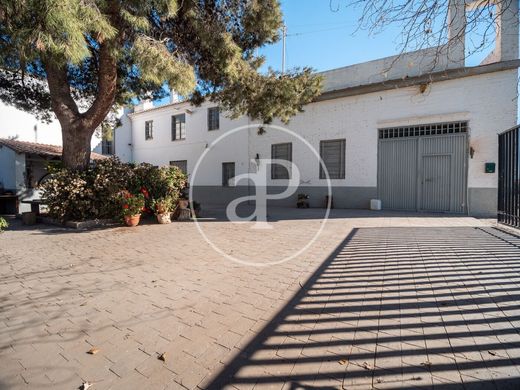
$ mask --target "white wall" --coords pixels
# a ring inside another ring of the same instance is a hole
[[[35,137],[34,126],[36,125],[38,129],[38,142],[42,143],[58,145],[62,145],[61,134],[61,129],[59,124],[56,120],[49,124],[41,122],[34,116],[30,114],[0,102],[0,138],[5,138],[18,136],[18,139],[22,141],[35,142]]]
[[[0,146],[0,181],[5,189],[10,189],[12,190],[16,188],[16,159],[15,152],[9,148]]]
[[[305,107],[305,112],[295,116],[287,127],[301,135],[319,151],[319,140],[346,138],[346,178],[342,180],[334,180],[332,185],[355,186],[377,186],[377,162],[378,128],[406,125],[465,120],[469,121],[470,146],[475,150],[474,158],[469,160],[469,187],[497,188],[497,174],[484,174],[484,162],[497,162],[497,134],[517,124],[516,98],[517,94],[517,71],[512,70],[435,83],[422,95],[418,86],[349,97],[313,103]],[[293,144],[293,161],[300,165],[303,180],[310,180],[309,185],[324,185],[324,180],[319,180],[317,164],[304,153],[299,154]],[[281,138],[269,138],[269,132],[263,136],[252,137],[249,148],[263,155],[270,155],[270,143],[283,142]]]
[[[0,101],[0,138],[17,137],[19,141],[36,142],[34,127],[36,125],[38,130],[37,133],[37,143],[56,145],[62,146],[61,127],[56,118],[50,123],[44,123],[40,121],[33,115],[15,108]],[[91,144],[93,150],[100,142],[100,138],[94,135]]]
[[[231,120],[221,113],[219,130],[208,131],[207,124],[207,109],[216,105],[210,103],[206,103],[199,107],[195,107],[186,102],[174,105],[170,105],[141,112],[130,115],[132,126],[132,148],[133,162],[147,162],[157,165],[168,165],[170,161],[181,160],[188,160],[188,174],[192,174],[198,159],[210,144],[225,132],[237,127],[248,124],[248,120],[245,116],[237,120]],[[248,173],[248,160],[247,141],[248,131],[238,133],[236,137],[226,139],[218,143],[203,163],[197,174],[196,183],[207,185],[221,185],[221,162],[236,162],[236,174]],[[186,140],[171,141],[171,115],[186,114]],[[153,140],[145,140],[145,123],[149,120],[153,120]],[[116,139],[120,137],[120,132],[116,132]],[[119,156],[117,145],[116,152]]]
[[[484,171],[484,162],[497,162],[497,134],[517,124],[517,71],[511,70],[434,83],[422,94],[418,86],[323,101],[307,105],[304,112],[295,116],[286,127],[303,136],[319,152],[319,140],[346,138],[346,179],[332,181],[332,185],[351,187],[377,187],[377,160],[378,128],[449,121],[468,120],[470,145],[476,152],[468,164],[468,188],[497,188],[497,173],[487,175]],[[173,160],[188,160],[188,172],[192,173],[196,161],[210,143],[225,132],[249,122],[244,117],[234,121],[221,117],[221,130],[207,132],[207,107],[212,105],[208,103],[200,107],[191,107],[187,102],[132,114],[132,131],[133,159],[139,162],[144,161],[163,166]],[[221,162],[236,161],[236,174],[245,173],[249,170],[249,161],[258,153],[261,158],[270,158],[272,143],[291,141],[291,137],[272,130],[258,136],[255,129],[218,146],[217,152],[197,176],[197,184],[208,185],[221,185]],[[302,145],[293,140],[293,161],[300,167],[302,184],[309,186],[325,186],[325,181],[319,179],[319,168],[317,160]],[[194,112],[186,115],[187,140],[171,142],[171,115],[185,112],[189,108]],[[154,120],[154,140],[145,141],[143,124],[148,120]],[[275,180],[270,185],[284,185],[284,181]]]

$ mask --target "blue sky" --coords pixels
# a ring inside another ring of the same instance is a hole
[[[346,7],[347,1],[343,0],[281,0],[285,23],[288,29],[286,56],[286,68],[309,66],[318,71],[331,69],[385,57],[399,53],[400,30],[399,26],[393,25],[376,35],[371,35],[365,30],[356,31],[361,13],[361,9]],[[281,70],[282,44],[279,42],[274,45],[260,49],[259,53],[266,56],[266,63],[264,69],[270,66],[277,70]],[[487,50],[468,58],[468,65],[477,65],[486,54]],[[467,42],[467,46],[471,46],[471,42]]]

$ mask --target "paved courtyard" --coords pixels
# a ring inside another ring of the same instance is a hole
[[[40,225],[27,229],[15,223],[14,229],[0,235],[0,389],[75,389],[86,381],[94,385],[90,389],[195,389],[199,388],[278,389],[386,389],[390,388],[491,389],[520,389],[520,239],[473,218],[414,215],[334,210],[317,241],[295,259],[275,265],[256,267],[231,262],[202,239],[194,223],[150,224],[133,229],[121,227],[81,232]],[[251,230],[249,224],[233,224],[209,218],[200,224],[207,237],[227,255],[266,264],[290,255],[309,242],[323,223],[314,210],[272,212],[273,229]]]

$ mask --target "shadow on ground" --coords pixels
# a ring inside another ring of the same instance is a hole
[[[518,330],[520,323],[520,239],[495,228],[458,228],[374,228],[354,229],[308,280],[302,288],[257,336],[213,379],[208,388],[219,389],[229,385],[237,388],[332,389],[412,388],[467,389],[520,389],[520,336]]]

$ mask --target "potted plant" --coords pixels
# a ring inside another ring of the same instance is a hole
[[[134,195],[126,191],[122,195],[122,211],[125,222],[127,226],[133,227],[139,224],[142,211],[145,205],[145,200],[143,194]]]
[[[153,205],[154,209],[157,219],[158,223],[162,224],[166,224],[171,223],[171,213],[173,209],[173,205],[174,203],[172,197],[163,197],[157,199],[153,201]]]

